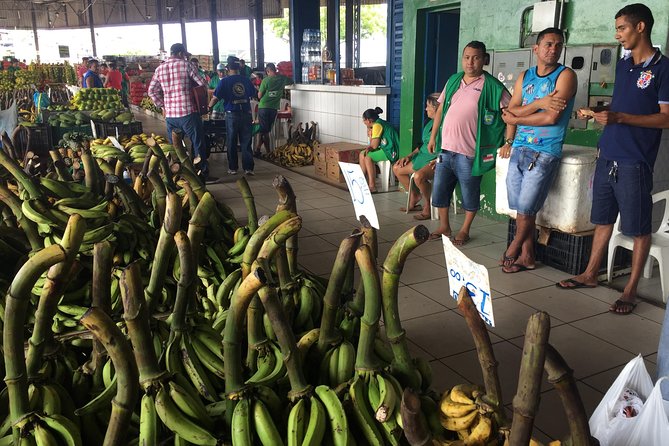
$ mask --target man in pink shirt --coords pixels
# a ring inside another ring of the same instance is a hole
[[[464,49],[461,62],[464,71],[455,74],[449,79],[439,99],[440,104],[436,113],[428,150],[434,154],[439,133],[441,131],[441,152],[437,158],[433,185],[432,204],[439,209],[440,224],[437,230],[430,235],[431,240],[438,239],[443,235],[451,237],[451,228],[448,215],[451,197],[458,182],[461,187],[463,207],[465,211],[465,220],[457,235],[451,238],[456,245],[462,245],[470,239],[469,233],[471,225],[480,205],[480,186],[482,175],[493,168],[497,149],[503,145],[509,145],[515,133],[515,126],[507,126],[502,119],[501,109],[509,104],[510,95],[503,85],[495,78],[483,70],[487,47],[482,42],[472,41]]]

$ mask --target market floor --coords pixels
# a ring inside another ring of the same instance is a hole
[[[550,343],[560,352],[574,372],[587,413],[591,414],[623,366],[638,353],[643,355],[650,373],[654,376],[657,349],[664,308],[642,300],[632,315],[620,316],[608,312],[609,304],[619,297],[620,292],[603,286],[575,291],[558,289],[554,283],[570,275],[540,264],[534,271],[508,275],[501,271],[498,260],[506,247],[507,224],[477,216],[471,231],[471,241],[461,249],[471,259],[486,266],[489,270],[496,327],[490,329],[495,354],[498,361],[504,401],[510,413],[512,400],[516,390],[526,323],[530,315],[539,310],[549,312],[551,319]],[[403,326],[407,333],[412,353],[430,360],[434,376],[433,388],[440,392],[458,383],[466,382],[483,383],[472,337],[448,290],[448,282],[442,245],[436,241],[422,244],[409,256],[400,280],[399,305]],[[301,266],[315,274],[328,276],[340,242],[357,224],[348,192],[336,187],[256,159],[255,176],[247,177],[251,186],[259,215],[272,214],[278,199],[271,182],[279,173],[289,180],[297,196],[299,213],[303,219],[298,256]],[[373,195],[382,228],[378,231],[380,264],[396,238],[417,222],[409,215],[399,211],[407,199],[402,191]],[[546,380],[543,385],[540,405],[535,424],[535,436],[541,441],[563,438],[569,431],[558,395]],[[246,210],[235,183],[239,176],[226,175],[227,163],[224,154],[213,154],[210,160],[211,174],[221,178],[221,183],[207,187],[213,194],[232,208],[240,221],[246,221]],[[641,292],[659,300],[659,283],[657,270],[652,280],[642,279]],[[455,230],[462,224],[463,215],[452,216]],[[437,228],[437,221],[425,221],[426,226],[432,230]],[[164,132],[159,124],[155,129]]]

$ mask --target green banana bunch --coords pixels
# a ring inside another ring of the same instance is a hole
[[[287,374],[283,355],[277,345],[271,341],[267,341],[265,345],[259,349],[260,353],[257,358],[256,366],[257,368],[255,373],[247,379],[246,384],[261,385],[271,385]]]
[[[58,199],[70,198],[75,199],[82,196],[84,194],[91,193],[90,189],[86,186],[76,182],[56,180],[48,177],[40,176],[39,181],[41,186],[48,196]]]
[[[332,389],[324,385],[320,385],[315,388],[315,393],[325,409],[328,419],[332,443],[336,446],[349,446],[353,444],[349,429],[348,420],[342,404],[337,395]]]
[[[333,388],[350,380],[354,375],[356,354],[355,347],[348,341],[342,341],[339,345],[334,347],[327,351],[321,364],[320,373],[320,383],[327,384]]]
[[[314,446],[319,445],[323,442],[326,431],[328,417],[324,406],[317,397],[312,395],[309,399],[300,399],[291,409],[288,419],[288,429],[287,446]]]
[[[83,446],[81,435],[78,425],[68,418],[59,414],[45,415],[34,413],[18,421],[15,426],[20,430],[20,445],[29,444],[39,446],[56,446],[60,445],[71,446]],[[1,445],[4,438],[0,441]],[[10,442],[7,444],[14,444]]]
[[[281,446],[284,444],[281,436],[273,418],[266,404],[261,399],[255,398],[243,397],[237,402],[232,416],[231,427],[232,442],[233,446],[252,446],[256,444],[255,437],[262,446]]]
[[[204,400],[211,402],[215,402],[219,399],[217,389],[213,383],[215,382],[220,386],[222,381],[204,366],[193,345],[192,339],[189,333],[182,333],[176,335],[168,344],[165,355],[166,361],[166,367],[169,372],[180,376],[186,378]]]

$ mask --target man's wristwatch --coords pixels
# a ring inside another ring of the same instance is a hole
[[[510,146],[512,145],[514,140],[511,138],[507,138],[509,139],[505,139],[505,145],[509,145]]]

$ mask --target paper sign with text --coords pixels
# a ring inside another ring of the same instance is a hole
[[[374,203],[365,177],[360,166],[358,164],[339,162],[339,166],[346,181],[354,206],[356,214],[356,218],[360,219],[363,214],[369,221],[372,227],[380,230],[378,218]]]
[[[97,133],[94,121],[92,120],[90,120],[90,122],[92,133],[93,138],[97,138]]]
[[[489,325],[495,327],[493,311],[491,291],[489,283],[489,277],[487,268],[474,262],[453,245],[449,238],[442,236],[443,245],[449,281],[450,290],[450,294],[457,302],[458,294],[462,286],[466,287],[479,313],[484,321]]]
[[[116,137],[110,136],[109,139],[112,144],[112,145],[121,150],[124,150],[124,148],[119,142]]]

